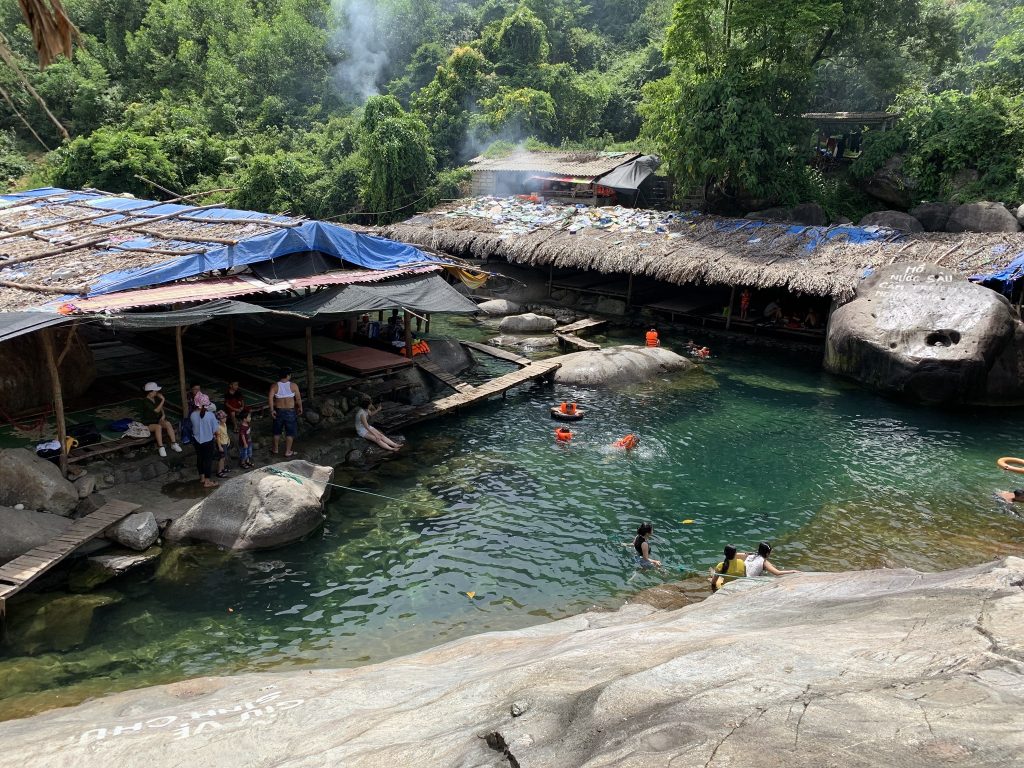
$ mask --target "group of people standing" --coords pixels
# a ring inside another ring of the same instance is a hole
[[[795,569],[778,569],[769,560],[772,550],[771,544],[760,542],[755,553],[738,552],[736,546],[728,545],[724,548],[724,559],[711,569],[709,578],[713,592],[717,591],[728,580],[740,578],[756,578],[766,573],[776,576],[798,573]],[[643,522],[638,528],[632,544],[637,563],[642,568],[661,567],[661,561],[653,558],[651,554],[650,540],[653,535],[653,526],[651,522]]]

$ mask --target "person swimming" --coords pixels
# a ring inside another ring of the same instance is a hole
[[[636,552],[638,563],[642,568],[655,567],[661,567],[661,561],[652,558],[650,552],[649,537],[653,536],[653,528],[652,523],[644,521],[638,528],[636,535],[633,541],[633,546]]]
[[[748,553],[737,553],[736,546],[726,545],[724,549],[724,560],[715,566],[711,580],[711,590],[715,592],[728,581],[725,577],[741,578],[746,576],[745,559]]]

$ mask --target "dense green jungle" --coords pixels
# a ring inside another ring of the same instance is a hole
[[[0,73],[0,170],[12,189],[49,184],[155,196],[215,189],[232,206],[370,224],[400,219],[458,194],[468,160],[481,153],[500,154],[521,145],[590,151],[634,149],[657,153],[679,196],[698,190],[711,211],[736,212],[762,205],[819,202],[831,216],[856,216],[886,206],[863,193],[863,181],[897,157],[914,200],[990,200],[1016,205],[1024,200],[1024,6],[1004,0],[527,0],[66,0],[66,11],[80,32],[72,55],[41,69],[18,3],[6,0],[0,18],[6,49]],[[809,111],[891,110],[902,114],[895,131],[866,133],[861,157],[839,169],[822,169],[807,162],[816,131],[801,115]]]

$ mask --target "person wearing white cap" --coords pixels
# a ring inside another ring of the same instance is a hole
[[[163,443],[163,434],[166,433],[171,443],[172,450],[179,453],[183,451],[177,441],[173,427],[165,415],[165,398],[160,394],[161,388],[156,382],[147,382],[144,387],[146,398],[153,406],[147,420],[147,426],[154,438],[158,447],[158,452],[161,457],[166,457],[167,453]]]

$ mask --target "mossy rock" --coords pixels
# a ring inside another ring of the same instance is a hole
[[[36,654],[48,651],[67,651],[83,643],[88,636],[93,622],[94,614],[98,609],[118,603],[123,599],[119,594],[107,592],[81,595],[55,594],[40,595],[16,604],[8,611],[8,627],[12,650],[17,654]]]

